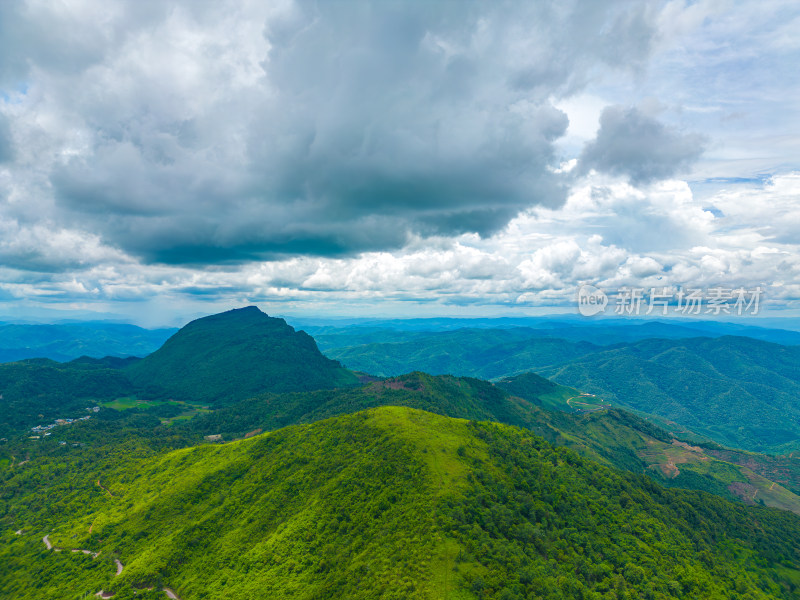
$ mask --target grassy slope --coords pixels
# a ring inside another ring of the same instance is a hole
[[[725,591],[737,590],[751,598],[788,597],[800,545],[800,518],[767,509],[746,509],[703,494],[665,490],[642,479],[602,467],[563,449],[556,449],[532,434],[506,426],[455,420],[408,408],[384,407],[223,445],[196,447],[117,463],[101,482],[114,496],[93,484],[70,491],[72,511],[27,505],[25,494],[9,499],[15,513],[3,516],[4,529],[24,528],[24,536],[4,535],[1,557],[22,570],[2,573],[0,586],[16,598],[68,598],[92,586],[119,591],[118,598],[132,597],[132,586],[171,586],[184,598],[442,598],[607,597],[627,590],[629,597],[722,598]],[[56,546],[102,551],[97,561],[77,554],[44,552],[40,537],[49,530]],[[122,576],[114,577],[111,556],[126,564]],[[769,565],[783,568],[784,580]]]
[[[800,458],[791,453],[784,455],[773,456],[724,448],[715,444],[704,444],[702,446],[706,454],[727,462],[739,465],[752,471],[796,493],[800,493]]]

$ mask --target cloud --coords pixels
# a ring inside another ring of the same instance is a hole
[[[7,117],[0,111],[0,164],[9,162],[13,159],[15,154],[13,144],[11,129]]]
[[[7,37],[0,45],[0,84],[14,99],[20,142],[43,150],[26,168],[25,194],[62,226],[96,235],[104,242],[147,263],[186,264],[238,263],[296,255],[342,256],[401,248],[417,237],[456,236],[469,232],[490,237],[530,205],[559,206],[567,196],[567,178],[549,168],[558,163],[555,142],[567,131],[568,119],[552,102],[580,90],[599,69],[637,70],[644,65],[653,42],[655,13],[639,3],[543,2],[531,4],[352,2],[286,2],[268,6],[235,2],[103,3],[88,1],[77,5],[42,3],[2,7]]]
[[[114,303],[186,313],[256,301],[283,310],[337,303],[359,313],[366,305],[525,306],[571,303],[576,285],[769,284],[769,296],[790,304],[800,291],[797,194],[798,116],[795,66],[800,54],[790,35],[798,10],[773,0],[732,5],[714,0],[483,2],[349,2],[281,1],[48,2],[0,3],[0,290],[20,303],[40,302],[113,311]],[[692,183],[674,179],[691,170]]]
[[[758,204],[762,222],[778,224],[790,215],[800,175],[780,176],[756,189],[716,194],[712,202],[725,208],[723,217],[708,213],[683,181],[667,181],[647,186],[644,191],[595,173],[580,182],[561,208],[536,208],[516,218],[505,229],[486,239],[473,234],[427,241],[419,239],[400,251],[372,251],[341,258],[307,256],[202,269],[189,266],[143,266],[122,257],[96,255],[108,251],[87,241],[53,238],[50,256],[87,256],[86,262],[51,275],[43,271],[0,269],[1,289],[20,301],[102,307],[121,302],[146,307],[170,303],[204,312],[255,302],[272,313],[338,311],[362,314],[366,307],[382,307],[384,313],[424,307],[426,315],[440,307],[470,307],[474,311],[543,306],[573,308],[576,288],[590,282],[612,293],[622,287],[763,288],[765,306],[796,306],[800,295],[800,242],[776,237],[770,229],[754,229],[747,217],[748,208]],[[48,239],[43,231],[37,239],[29,236],[31,249]],[[675,240],[674,233],[691,225],[686,237]],[[147,308],[132,309],[146,315]]]
[[[800,173],[791,173],[771,178],[758,187],[745,187],[741,189],[724,189],[714,199],[714,205],[727,218],[727,222],[735,223],[739,231],[749,231],[757,236],[759,242],[779,243],[795,245],[800,243],[800,204],[797,199],[800,195]]]
[[[705,138],[698,134],[685,134],[664,124],[638,108],[615,105],[604,109],[600,118],[600,127],[596,139],[586,144],[580,157],[578,166],[581,172],[586,173],[591,169],[616,175],[626,175],[635,183],[644,183],[671,177],[697,160],[704,150]]]
[[[4,267],[18,270],[45,273],[62,273],[91,268],[100,263],[119,263],[130,262],[129,258],[113,248],[103,245],[96,236],[38,224],[30,227],[23,226],[12,220],[0,221],[0,262]]]

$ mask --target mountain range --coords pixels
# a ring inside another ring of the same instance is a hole
[[[99,358],[110,356],[124,357],[131,356],[144,356],[158,349],[176,330],[171,328],[155,329],[145,329],[132,325],[101,322],[50,324],[0,323],[0,363],[17,361],[32,358],[48,358],[55,361],[65,362],[84,356]]]
[[[628,345],[604,349],[571,361],[537,370],[556,381],[602,395],[614,403],[643,412],[658,415],[722,444],[752,450],[779,453],[799,450],[800,424],[800,346],[786,346],[740,337],[726,336],[718,339],[696,338],[674,341],[644,340]]]
[[[0,592],[14,598],[71,598],[102,593],[119,599],[164,598],[164,590],[178,598],[493,598],[794,598],[800,589],[800,462],[791,455],[769,456],[708,439],[769,441],[772,431],[793,435],[790,418],[779,419],[769,403],[777,398],[790,410],[798,348],[738,337],[648,339],[606,344],[529,335],[518,328],[444,331],[438,334],[405,331],[404,351],[418,343],[415,362],[496,370],[494,381],[468,376],[414,371],[388,378],[356,373],[325,357],[309,335],[251,307],[193,320],[145,358],[81,358],[65,363],[38,358],[0,366],[0,554]],[[90,416],[30,437],[30,423],[77,415]],[[682,431],[680,408],[695,415],[694,431]],[[708,389],[691,404],[684,398],[697,389]],[[724,401],[750,404],[737,412]],[[764,432],[745,426],[757,418]]]
[[[800,395],[800,346],[778,344],[740,336],[688,338],[657,338],[601,345],[596,343],[533,335],[526,329],[461,329],[436,333],[414,334],[414,339],[392,342],[374,342],[339,348],[327,348],[326,353],[351,368],[385,376],[397,375],[411,369],[437,374],[450,374],[495,380],[532,370],[560,383],[602,396],[615,405],[661,417],[661,424],[683,435],[755,451],[785,453],[800,450],[800,414],[796,400]]]

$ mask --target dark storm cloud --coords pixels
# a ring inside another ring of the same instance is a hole
[[[81,130],[87,143],[54,164],[49,173],[60,224],[98,234],[105,242],[151,262],[184,263],[236,262],[301,254],[336,255],[402,247],[414,235],[493,234],[521,211],[533,205],[558,206],[565,200],[566,184],[549,167],[555,165],[554,142],[565,133],[569,121],[550,101],[582,88],[587,73],[601,65],[635,70],[648,55],[654,32],[647,3],[590,1],[569,3],[397,2],[300,2],[274,14],[249,15],[214,3],[115,3],[102,21],[52,11],[43,16],[4,6],[10,38],[0,44],[8,53],[0,61],[3,82],[32,80],[48,93],[43,100],[65,126]]]
[[[667,126],[636,108],[628,108],[620,106],[609,106],[602,112],[600,126],[596,139],[585,146],[579,161],[579,171],[586,172],[591,169],[617,175],[628,175],[633,183],[645,183],[658,179],[668,178],[691,164],[703,153],[705,137],[695,134],[684,134]]]
[[[137,1],[93,6],[89,3],[80,8],[46,3],[0,2],[0,86],[14,87],[27,82],[32,66],[65,75],[79,75],[83,70],[104,60],[110,47],[120,43],[127,36],[162,19],[169,13],[170,7],[168,2]]]
[[[8,162],[12,160],[14,156],[13,140],[12,140],[10,127],[7,118],[0,112],[0,163]]]

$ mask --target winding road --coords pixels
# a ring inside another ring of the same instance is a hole
[[[573,406],[571,401],[577,399],[588,399],[590,398],[595,399],[597,395],[584,393],[577,396],[570,397],[566,400],[566,404],[577,411],[589,412],[593,412],[606,409],[607,408],[603,403],[602,399],[599,400],[601,406],[597,406],[597,402],[590,403],[582,402],[576,402],[577,405],[593,407],[591,408],[577,408]]]
[[[49,539],[49,533],[42,538],[42,540],[48,550],[52,550],[58,552],[62,551],[62,548],[57,548],[53,546]],[[71,549],[71,553],[82,553],[93,556],[94,559],[101,553],[85,549]],[[176,600],[181,600],[180,597],[170,588],[166,587],[161,590],[171,599]],[[115,576],[121,575],[124,569],[124,565],[119,559],[115,558],[116,570]],[[95,596],[106,599],[112,598],[115,594],[112,592],[105,592],[104,590],[100,590],[95,595]],[[21,531],[17,533],[21,535]],[[98,485],[100,485],[99,480],[98,481]]]
[[[52,550],[55,552],[62,552],[63,548],[56,547],[49,541],[49,534],[43,537],[42,540],[48,550]],[[84,549],[71,549],[70,551],[73,553],[83,553],[87,555],[92,555],[95,559],[99,554],[99,552],[95,553],[90,550]]]
[[[104,490],[112,497],[114,497],[114,494],[107,488],[101,484],[100,479],[98,479],[96,483],[96,484]]]

